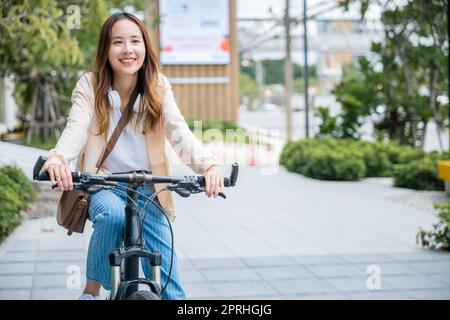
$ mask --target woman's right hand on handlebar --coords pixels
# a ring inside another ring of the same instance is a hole
[[[73,185],[70,165],[66,164],[50,164],[46,169],[46,170],[49,174],[52,185],[54,186],[55,182],[59,185],[58,186],[61,191],[73,190]]]

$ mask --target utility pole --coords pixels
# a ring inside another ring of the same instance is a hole
[[[309,106],[308,99],[309,101],[308,92],[308,49],[307,26],[307,9],[306,0],[303,0],[303,14],[304,36],[304,86],[305,108],[305,137],[308,138],[309,136]]]
[[[262,60],[258,60],[254,63],[256,63],[255,70],[256,81],[257,89],[257,108],[260,108],[264,103],[264,97],[262,96],[264,84],[264,72]]]
[[[289,142],[292,138],[292,98],[293,86],[292,81],[293,73],[292,69],[291,50],[291,36],[290,31],[291,23],[291,19],[289,11],[290,5],[290,0],[286,0],[286,6],[285,11],[284,22],[286,34],[286,41],[284,67],[284,75],[285,97],[286,122],[287,135],[287,139]]]

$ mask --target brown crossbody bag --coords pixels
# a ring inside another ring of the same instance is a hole
[[[88,216],[89,202],[89,197],[87,192],[74,189],[69,191],[64,191],[60,199],[57,210],[57,223],[66,229],[69,236],[74,232],[83,233]],[[106,159],[113,149],[121,133],[128,122],[131,113],[124,112],[121,117],[113,133],[96,165],[98,174],[98,172]],[[136,93],[133,100],[133,105],[136,98]],[[130,105],[127,106],[129,109]]]

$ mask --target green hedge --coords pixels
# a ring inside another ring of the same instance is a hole
[[[337,140],[328,138],[308,139],[293,142],[289,142],[283,149],[280,159],[280,163],[285,166],[289,171],[296,172],[309,177],[324,180],[337,180],[350,181],[359,180],[366,175],[366,166],[364,160],[364,153],[360,150],[354,149],[350,149],[349,146],[352,142],[347,140]]]
[[[396,165],[393,173],[394,181],[394,185],[398,187],[402,187],[419,190],[444,190],[444,185],[443,181],[438,179],[437,161],[429,157],[424,157],[424,158],[412,161],[411,163]]]
[[[443,190],[444,186],[437,176],[437,160],[450,159],[450,154],[433,152],[427,154],[420,150],[393,142],[386,143],[382,142],[372,143],[363,141],[344,139],[336,139],[329,137],[314,138],[288,142],[283,149],[280,158],[280,164],[284,165],[289,171],[296,172],[309,177],[322,180],[355,181],[365,177],[382,177],[393,176],[395,186],[424,190]]]
[[[20,211],[26,209],[29,201],[33,199],[36,195],[31,183],[20,169],[15,166],[8,165],[0,167],[0,185],[2,186],[0,189],[0,241],[2,241],[21,221]]]

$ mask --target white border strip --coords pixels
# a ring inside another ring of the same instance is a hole
[[[171,77],[173,78],[168,78],[169,82],[172,84],[228,84],[230,80],[229,77]]]

